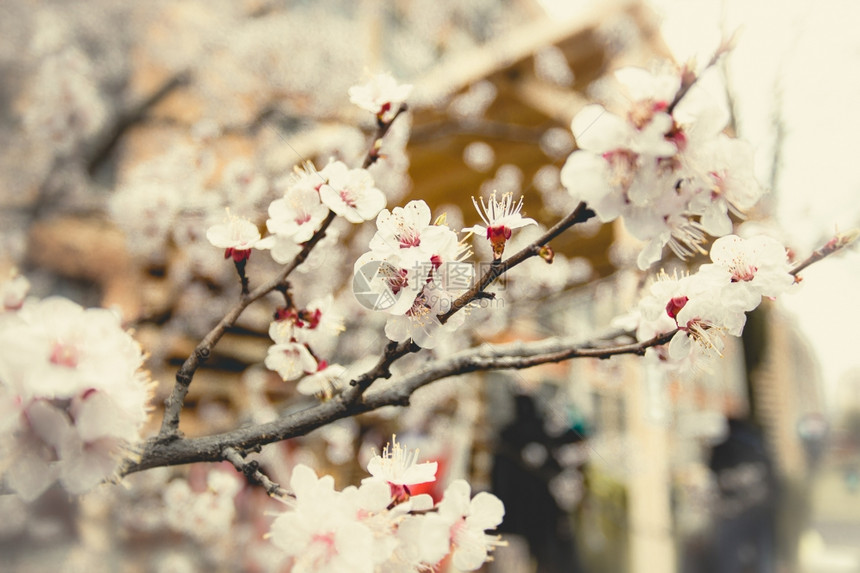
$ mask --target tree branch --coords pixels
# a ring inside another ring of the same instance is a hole
[[[201,462],[215,462],[225,458],[225,449],[231,448],[240,451],[304,435],[337,420],[393,405],[408,406],[410,395],[419,388],[440,379],[472,372],[505,369],[522,369],[553,362],[559,362],[576,358],[605,358],[625,354],[643,355],[647,348],[667,343],[677,331],[672,331],[642,342],[611,346],[601,346],[594,343],[581,344],[570,338],[553,337],[541,341],[525,343],[521,342],[496,346],[484,345],[429,364],[417,372],[402,376],[385,388],[363,395],[363,400],[356,400],[358,384],[330,400],[293,413],[266,424],[243,428],[212,436],[188,439],[177,438],[170,442],[156,439],[148,442],[139,460],[128,465],[122,473],[127,474],[155,467]]]
[[[91,175],[95,173],[107,158],[125,132],[133,125],[143,119],[147,111],[177,88],[186,84],[189,80],[189,75],[186,71],[171,77],[150,95],[120,113],[111,127],[103,133],[99,137],[90,147],[85,158],[88,173]]]
[[[194,375],[199,366],[208,359],[214,347],[228,329],[233,326],[240,315],[250,304],[266,295],[283,283],[293,270],[306,260],[310,252],[325,235],[326,230],[336,216],[334,212],[330,212],[312,238],[305,243],[302,249],[290,263],[275,277],[247,294],[242,294],[239,301],[201,341],[176,373],[176,380],[172,392],[165,402],[165,410],[158,439],[164,441],[175,439],[179,433],[178,429],[180,413]]]

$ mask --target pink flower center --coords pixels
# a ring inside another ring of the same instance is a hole
[[[752,281],[755,277],[757,270],[757,266],[749,265],[744,268],[740,267],[736,267],[733,271],[732,275],[731,282],[745,282]]]
[[[407,277],[408,271],[404,269],[401,269],[393,275],[388,278],[389,287],[394,295],[396,295],[404,288],[408,285],[408,281]]]
[[[295,220],[296,224],[301,225],[311,220],[311,216],[309,213],[305,213],[298,216]]]
[[[335,543],[334,535],[331,531],[326,533],[317,533],[312,536],[311,544],[319,544],[322,554],[319,559],[316,561],[316,565],[322,565],[330,561],[333,556],[337,554]]]
[[[398,235],[400,249],[420,246],[420,235],[413,231]]]
[[[355,199],[349,191],[350,190],[342,190],[339,194],[342,201],[348,206],[352,208],[356,208],[356,203]]]
[[[607,162],[610,168],[611,182],[625,187],[629,186],[638,159],[638,154],[626,149],[618,149],[603,153],[602,156]]]
[[[456,546],[456,542],[459,535],[462,530],[466,528],[466,522],[465,517],[461,517],[450,527],[450,540],[451,544]]]
[[[78,356],[77,349],[71,345],[66,345],[58,341],[53,346],[49,360],[54,364],[70,368],[76,368],[78,361]]]

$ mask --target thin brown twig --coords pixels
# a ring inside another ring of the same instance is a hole
[[[701,73],[697,74],[693,71],[685,67],[682,73],[681,84],[673,99],[667,107],[666,112],[671,115],[676,107],[689,91],[698,81],[706,70],[716,65],[722,55],[732,49],[734,41],[734,37],[724,40],[714,53]]]
[[[540,237],[507,259],[496,262],[490,266],[473,287],[456,299],[449,310],[438,316],[439,321],[444,324],[452,315],[481,296],[487,287],[504,273],[528,259],[540,254],[540,249],[563,232],[578,223],[585,222],[596,214],[583,203],[580,203],[575,209]]]
[[[387,121],[378,120],[377,126],[377,130],[372,141],[370,150],[363,161],[362,168],[366,169],[375,163],[381,156],[379,153],[381,146],[382,140],[389,130],[394,121],[403,113],[409,109],[406,104],[402,103],[391,119]]]
[[[222,452],[223,459],[230,462],[236,470],[243,474],[249,482],[263,487],[270,497],[279,498],[283,498],[290,495],[286,490],[263,473],[259,468],[259,464],[255,461],[249,461],[236,449],[232,447],[225,447]]]
[[[820,248],[816,250],[806,259],[798,264],[789,271],[795,277],[798,283],[801,279],[798,275],[799,273],[814,263],[834,253],[851,245],[860,235],[860,229],[856,229],[851,231],[837,235]]]

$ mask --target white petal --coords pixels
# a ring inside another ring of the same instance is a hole
[[[624,147],[632,129],[625,121],[611,113],[601,106],[596,104],[591,104],[584,107],[574,118],[571,124],[571,130],[580,149],[591,151],[599,154]]]

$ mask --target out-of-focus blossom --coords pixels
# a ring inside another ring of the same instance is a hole
[[[412,85],[406,84],[400,84],[388,73],[374,75],[368,83],[351,87],[349,90],[350,102],[361,108],[376,114],[380,121],[389,121],[409,96],[412,90]]]
[[[505,513],[503,503],[495,496],[485,492],[478,493],[475,497],[470,499],[471,488],[465,480],[455,480],[446,490],[438,508],[438,516],[450,524],[450,540],[453,551],[452,558],[453,565],[460,570],[465,571],[477,570],[487,560],[489,552],[503,543],[499,536],[488,535],[485,530],[494,529],[501,523]]]
[[[0,282],[0,301],[2,301],[3,309],[7,311],[20,309],[30,289],[30,283],[24,276],[19,274],[14,268],[9,274],[8,278]]]
[[[142,369],[143,355],[137,343],[122,329],[117,315],[104,309],[85,309],[66,299],[54,297],[42,300],[28,299],[18,311],[6,314],[0,325],[0,345],[5,349],[0,355],[0,409],[6,412],[5,423],[0,426],[0,454],[8,463],[4,468],[9,485],[25,499],[35,499],[57,478],[70,493],[82,493],[114,475],[131,448],[140,441],[140,431],[147,418],[151,384]]]

